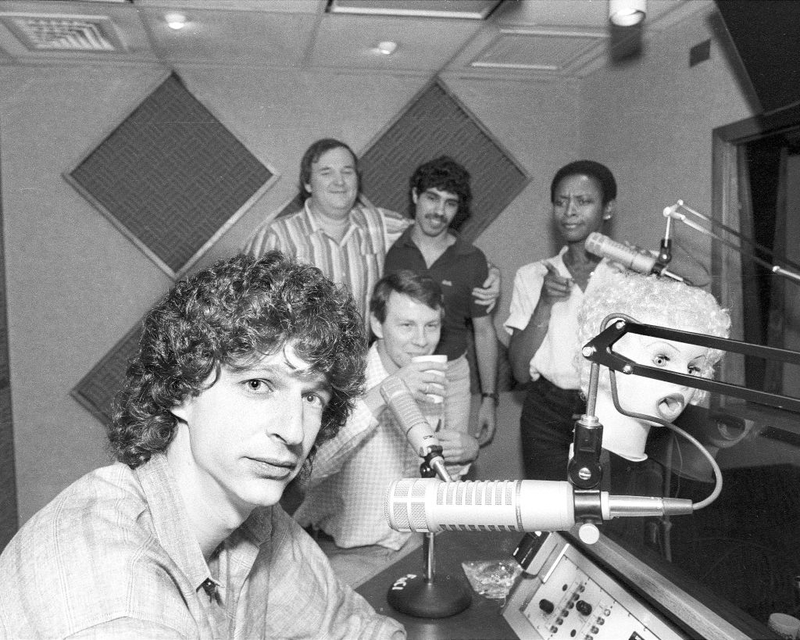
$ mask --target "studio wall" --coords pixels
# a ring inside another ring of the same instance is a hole
[[[19,507],[21,524],[78,476],[107,461],[102,425],[70,397],[70,390],[170,286],[170,279],[90,205],[61,177],[162,81],[169,71],[157,68],[72,68],[0,69],[0,126],[7,256],[10,342]],[[357,150],[363,150],[422,87],[426,80],[407,76],[319,74],[197,67],[176,70],[190,91],[258,157],[281,177],[197,264],[198,268],[237,251],[257,225],[280,209],[296,193],[298,161],[310,141],[329,135],[349,142]],[[459,82],[451,89],[470,104],[502,143],[525,164],[530,161],[529,147],[540,147],[528,169],[537,185],[548,170],[543,159],[556,153],[537,140],[543,131],[559,130],[574,150],[576,107],[565,116],[565,106],[574,105],[578,87],[568,83],[549,84],[541,99],[531,100],[526,85]],[[519,216],[535,207],[536,189],[523,192],[498,223],[512,236]],[[512,124],[516,121],[537,124],[523,132]]]
[[[61,176],[112,130],[172,70],[156,67],[0,68],[0,159],[6,252],[10,357],[18,499],[21,524],[76,478],[107,460],[102,426],[70,396],[70,390],[170,286],[170,279],[72,188]],[[659,226],[653,222],[664,206],[679,196],[703,209],[711,205],[711,128],[749,115],[730,66],[718,55],[694,69],[687,69],[688,47],[707,36],[709,27],[688,22],[665,38],[654,41],[645,58],[625,68],[599,71],[585,80],[498,81],[442,76],[447,86],[532,176],[529,185],[475,242],[503,273],[502,294],[495,317],[498,328],[507,317],[514,274],[522,264],[551,255],[558,248],[549,226],[549,182],[556,168],[582,154],[607,163],[620,179],[622,194],[616,236],[656,247]],[[298,161],[309,143],[326,135],[343,139],[358,151],[364,150],[428,80],[409,75],[313,73],[221,67],[190,67],[176,70],[190,91],[280,178],[197,263],[198,268],[237,251],[258,224],[281,209],[296,193]],[[515,406],[507,406],[502,414],[511,416],[498,430],[499,447],[482,451],[480,467],[483,477],[512,477],[520,461],[507,459],[518,441]],[[503,402],[518,403],[517,395],[506,394]]]
[[[700,13],[648,42],[641,58],[599,70],[581,84],[580,153],[588,157],[603,158],[614,171],[619,183],[618,214],[614,223],[614,237],[656,250],[665,230],[664,208],[681,199],[694,209],[711,216],[712,129],[753,115],[753,111],[732,60],[728,35],[713,8],[706,13]],[[675,242],[710,267],[710,245],[706,237],[680,223],[673,226]],[[710,39],[710,58],[690,67],[690,48]]]

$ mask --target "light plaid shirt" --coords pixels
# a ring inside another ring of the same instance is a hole
[[[350,225],[342,240],[338,242],[327,234],[319,224],[306,201],[303,210],[265,224],[258,228],[245,245],[244,252],[259,258],[271,250],[279,250],[300,262],[316,266],[332,281],[348,286],[362,315],[368,317],[369,302],[375,285],[382,275],[387,251],[411,223],[410,219],[394,212],[364,204],[356,204],[350,214]]]
[[[0,638],[146,638],[150,640],[185,638],[201,639],[332,638],[406,638],[399,623],[376,614],[363,598],[337,580],[320,549],[280,507],[258,509],[222,544],[209,569],[194,537],[174,479],[164,456],[159,454],[135,471],[120,463],[93,471],[70,486],[22,528],[0,556],[0,573],[5,591],[0,608]],[[215,597],[209,596],[202,584],[217,575]]]
[[[332,536],[337,546],[344,548],[379,545],[395,550],[399,550],[411,535],[393,530],[389,527],[384,511],[384,507],[389,486],[392,481],[407,477],[419,477],[421,459],[412,448],[390,410],[386,407],[377,421],[363,403],[359,402],[349,420],[336,437],[321,446],[314,459],[313,472],[307,483],[306,498],[293,517],[303,526],[313,525]],[[371,389],[388,377],[375,344],[370,347],[366,372],[366,388]]]

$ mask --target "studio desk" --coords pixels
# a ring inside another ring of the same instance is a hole
[[[770,630],[704,590],[699,593],[666,567],[643,562],[603,535],[594,545],[582,545],[572,534],[552,534],[541,537],[530,554],[519,554],[526,572],[509,596],[505,613],[503,601],[484,597],[472,590],[461,562],[510,560],[526,534],[516,532],[465,532],[447,531],[435,535],[435,580],[459,580],[472,597],[471,605],[460,613],[443,618],[424,618],[405,615],[391,606],[386,597],[396,581],[409,574],[425,575],[424,550],[417,548],[367,580],[356,589],[379,613],[392,617],[404,625],[410,640],[636,640],[764,640],[778,637]]]
[[[517,636],[501,614],[502,602],[484,597],[472,590],[460,563],[468,561],[511,559],[514,551],[524,534],[517,532],[483,532],[479,533],[450,531],[437,534],[435,545],[435,580],[459,580],[472,596],[472,603],[465,611],[446,618],[417,618],[398,612],[388,604],[387,593],[396,580],[410,574],[425,574],[424,554],[421,548],[416,549],[362,584],[356,589],[378,612],[396,619],[405,626],[410,640],[516,640]]]

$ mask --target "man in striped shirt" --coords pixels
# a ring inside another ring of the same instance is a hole
[[[331,280],[348,286],[362,315],[367,318],[370,298],[374,287],[382,275],[387,251],[412,221],[401,214],[373,206],[360,196],[360,179],[357,156],[347,144],[334,139],[326,138],[314,142],[306,151],[301,161],[300,174],[300,192],[305,201],[303,209],[293,214],[264,224],[258,228],[245,245],[244,252],[258,257],[275,248],[299,261],[317,266]],[[477,299],[492,309],[499,295],[500,283],[499,271],[493,266],[483,287],[473,291]]]

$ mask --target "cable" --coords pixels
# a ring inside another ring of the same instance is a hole
[[[706,507],[715,501],[721,493],[723,484],[722,473],[715,459],[702,445],[698,440],[678,426],[670,422],[659,417],[627,411],[620,406],[619,401],[615,373],[613,370],[609,369],[613,402],[615,407],[621,414],[638,419],[657,423],[668,428],[682,436],[694,445],[709,462],[714,473],[715,479],[715,485],[714,489],[708,497],[699,502],[693,503],[693,509],[696,511]]]

